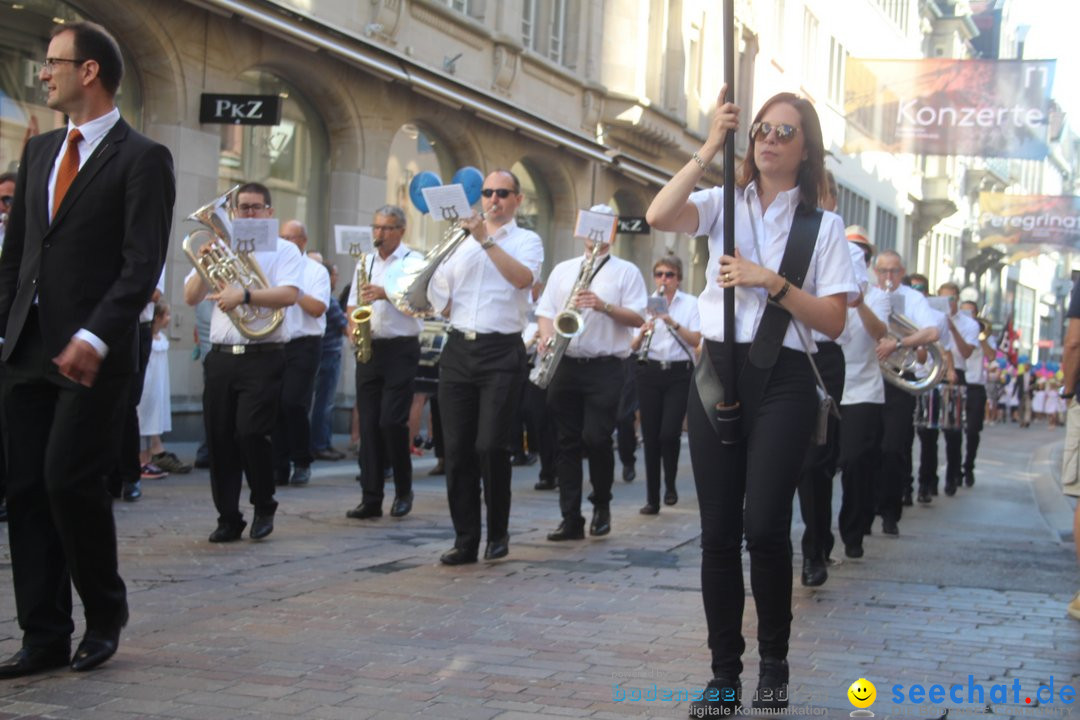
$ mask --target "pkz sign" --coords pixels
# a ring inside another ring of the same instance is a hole
[[[205,124],[276,125],[281,122],[282,100],[279,95],[243,95],[202,93],[201,97],[199,122]]]
[[[649,234],[651,230],[644,217],[619,216],[617,226],[617,233],[622,234]]]

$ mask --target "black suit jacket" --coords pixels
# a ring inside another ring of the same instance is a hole
[[[108,132],[75,177],[51,224],[49,220],[48,181],[52,166],[66,138],[66,128],[34,137],[27,143],[18,172],[15,195],[0,259],[0,320],[4,341],[0,359],[8,361],[16,348],[36,295],[42,337],[49,358],[59,354],[79,329],[86,328],[110,348],[98,374],[134,373],[138,365],[137,318],[153,293],[165,259],[175,198],[175,181],[170,151],[133,130],[122,118]]]

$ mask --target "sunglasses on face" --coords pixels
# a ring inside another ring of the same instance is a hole
[[[486,198],[490,198],[494,195],[496,195],[501,199],[505,199],[514,193],[512,190],[503,188],[494,189],[486,188],[481,191],[482,196]]]
[[[784,124],[774,125],[768,122],[761,122],[759,121],[750,126],[750,138],[754,140],[762,141],[775,131],[775,138],[778,143],[785,144],[793,140],[798,132],[798,128],[788,124]]]
[[[677,274],[673,271],[662,271],[658,270],[654,272],[654,278],[674,278]]]
[[[10,205],[13,201],[13,196],[6,195],[4,196],[0,196],[0,204],[6,205]]]

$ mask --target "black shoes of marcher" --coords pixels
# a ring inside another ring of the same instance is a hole
[[[975,483],[975,477],[973,471],[969,470],[964,473],[963,483],[967,487],[972,487]]]
[[[382,511],[381,506],[371,502],[363,502],[346,513],[347,517],[353,519],[364,519],[382,517]]]
[[[952,478],[947,478],[945,484],[944,492],[947,496],[951,497],[955,495],[960,483],[956,479]]]
[[[509,538],[506,536],[498,540],[489,540],[486,545],[484,555],[484,560],[494,560],[508,556],[508,544]]]
[[[640,514],[645,515],[657,515],[660,509],[658,504],[646,503],[639,511]]]
[[[624,464],[622,472],[622,477],[625,482],[632,482],[636,477],[636,471],[633,465],[625,466]]]
[[[913,506],[912,497],[911,491],[905,491],[903,496],[902,503],[904,507],[909,507]]]
[[[390,517],[403,517],[411,511],[414,498],[414,494],[410,492],[407,496],[396,496],[391,506]]]
[[[311,473],[310,466],[296,466],[293,471],[291,478],[289,480],[289,484],[293,486],[298,486],[309,485],[311,478]]]
[[[554,490],[557,486],[556,478],[541,478],[534,486],[534,490]]]
[[[898,525],[896,520],[885,518],[882,519],[882,532],[887,535],[898,536]]]
[[[213,531],[209,537],[209,542],[214,543],[218,543],[231,542],[240,540],[247,523],[241,520],[239,524],[233,524],[221,521],[219,521],[217,528]]]
[[[127,502],[136,502],[142,495],[140,480],[133,481],[135,482],[124,481],[122,488],[122,499]]]
[[[809,558],[804,558],[801,579],[802,585],[808,587],[817,587],[822,585],[828,580],[828,573],[826,563],[820,560],[816,560]]]
[[[585,538],[584,527],[584,518],[580,517],[572,519],[563,519],[557,529],[547,535],[547,540],[552,541],[581,540]]]
[[[845,555],[846,557],[855,559],[863,557],[864,551],[861,544],[845,544]]]
[[[678,500],[678,495],[676,490],[670,488],[665,494],[663,500],[664,504],[670,506],[677,504]]]
[[[536,453],[515,453],[511,459],[511,466],[531,466],[537,462],[537,457]]]
[[[71,669],[78,672],[87,671],[99,666],[114,655],[118,647],[119,635],[119,629],[107,631],[88,630],[78,646],[71,660]]]
[[[701,699],[693,701],[689,708],[689,718],[704,718],[734,716],[741,706],[741,684],[737,678],[733,679],[721,677],[716,677],[709,681],[702,693]]]
[[[758,687],[752,704],[754,708],[780,710],[788,708],[788,692],[789,670],[787,660],[764,657],[760,659]]]
[[[611,529],[611,524],[610,509],[607,507],[595,507],[590,525],[589,533],[593,536],[604,536],[610,533]]]
[[[250,534],[251,540],[260,540],[270,535],[274,528],[274,515],[263,515],[255,514],[252,523]]]
[[[920,489],[917,496],[917,501],[921,504],[929,504],[932,502],[932,498],[928,490]]]
[[[70,651],[69,647],[49,648],[23,647],[8,659],[0,663],[0,679],[11,679],[36,674],[68,665],[70,661]]]
[[[445,565],[453,566],[473,563],[477,563],[477,553],[474,551],[469,551],[455,547],[445,553],[440,558],[440,562]]]

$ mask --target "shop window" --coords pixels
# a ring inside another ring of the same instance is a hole
[[[522,202],[518,209],[516,222],[520,226],[536,232],[543,241],[545,258],[541,276],[546,278],[550,270],[554,265],[555,248],[551,234],[553,207],[550,191],[538,172],[531,169],[527,163],[518,161],[510,169],[519,179],[523,196]]]
[[[387,171],[387,191],[386,202],[400,206],[406,212],[407,228],[403,241],[406,245],[417,250],[425,251],[436,245],[447,228],[447,224],[419,211],[409,200],[409,185],[417,174],[427,171],[433,172],[445,182],[449,182],[457,168],[442,142],[434,135],[414,123],[406,123],[396,132],[391,142]]]

